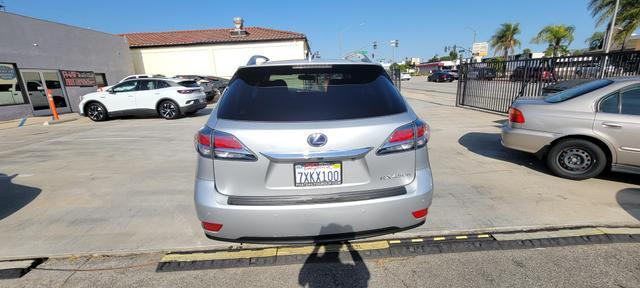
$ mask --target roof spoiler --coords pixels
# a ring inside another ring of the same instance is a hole
[[[268,57],[260,55],[253,55],[249,60],[246,65],[248,66],[251,65],[255,65],[266,62],[270,61],[270,59]],[[263,61],[258,61],[260,59]]]

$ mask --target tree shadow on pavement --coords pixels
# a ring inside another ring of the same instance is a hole
[[[316,244],[313,251],[308,257],[299,273],[298,284],[304,287],[368,287],[368,283],[370,278],[370,273],[360,254],[356,251],[348,241],[333,243],[320,243]],[[331,224],[321,228],[321,235],[326,234],[325,231],[344,231],[344,228],[352,231],[351,226],[342,226],[335,224]],[[342,247],[346,247],[348,254],[341,253]],[[349,260],[350,257],[353,263],[343,263],[343,260]]]
[[[616,199],[619,205],[628,213],[639,221],[640,221],[640,188],[626,188],[628,189],[623,189],[619,191],[616,195]]]
[[[18,175],[16,174],[9,176],[0,172],[0,220],[1,220],[11,215],[27,205],[37,197],[41,193],[41,189],[36,188],[12,183],[12,179]]]
[[[550,172],[542,160],[540,160],[532,154],[505,148],[501,143],[501,135],[497,133],[470,132],[459,138],[458,143],[472,152],[485,157],[508,162],[524,166],[542,173],[551,174]]]

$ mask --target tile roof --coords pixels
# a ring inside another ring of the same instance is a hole
[[[172,46],[196,44],[227,43],[231,43],[257,41],[284,40],[306,39],[305,35],[301,33],[258,27],[244,27],[248,35],[241,37],[236,36],[232,37],[230,32],[234,29],[230,28],[216,29],[196,30],[173,31],[167,32],[153,32],[133,33],[119,34],[127,39],[131,48],[140,47],[167,46]]]

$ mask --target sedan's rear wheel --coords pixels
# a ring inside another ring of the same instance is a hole
[[[107,120],[108,116],[106,109],[102,104],[95,102],[87,104],[87,105],[85,109],[85,113],[91,120],[96,121],[102,121]]]
[[[166,119],[171,120],[179,118],[181,116],[181,112],[179,106],[173,101],[169,100],[165,100],[160,103],[158,107],[158,112],[160,116]]]
[[[607,159],[603,150],[597,145],[589,141],[581,139],[567,139],[556,144],[552,147],[547,156],[547,164],[553,173],[561,177],[576,180],[582,180],[595,177],[601,173],[605,169]]]

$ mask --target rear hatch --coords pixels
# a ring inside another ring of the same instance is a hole
[[[240,68],[217,107],[217,120],[210,123],[215,131],[213,138],[216,153],[213,161],[216,187],[220,193],[233,196],[267,196],[314,195],[346,192],[375,191],[408,185],[413,179],[415,171],[415,150],[406,148],[408,138],[413,146],[415,129],[415,117],[380,66],[371,64],[315,65],[300,66],[277,66]],[[390,139],[394,147],[378,153],[378,149]]]

